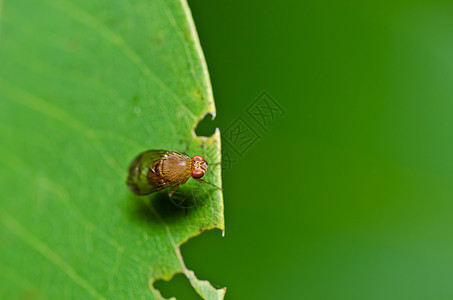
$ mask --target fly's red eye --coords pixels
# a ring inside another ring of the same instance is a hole
[[[195,162],[199,161],[201,162],[206,160],[201,156],[199,155],[194,155],[196,156],[193,156],[192,160]]]
[[[204,172],[203,171],[198,169],[194,169],[193,171],[192,169],[192,177],[196,179],[198,179],[204,176]]]

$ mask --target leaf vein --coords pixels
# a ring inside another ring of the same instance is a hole
[[[160,80],[158,76],[154,74],[144,62],[141,57],[128,46],[122,36],[113,31],[100,22],[98,20],[82,9],[69,1],[64,1],[67,6],[62,5],[63,1],[60,1],[52,2],[47,0],[47,2],[74,19],[75,20],[92,28],[107,40],[118,47],[125,55],[128,58],[139,68],[144,75],[152,79],[160,88],[164,90],[178,102],[190,116],[193,120],[197,118],[186,104],[167,84]]]
[[[59,256],[54,252],[44,243],[35,237],[30,233],[23,227],[11,216],[7,212],[0,208],[0,218],[1,222],[15,234],[30,246],[38,252],[45,257],[65,273],[70,278],[76,283],[83,288],[88,292],[94,297],[98,299],[106,299],[99,292],[79,275],[78,275],[76,271]]]
[[[91,141],[93,145],[101,155],[104,160],[121,176],[123,175],[123,170],[99,141],[96,136],[95,131],[89,128],[80,121],[62,109],[28,92],[7,84],[3,82],[3,87],[9,90],[15,96],[13,101],[14,101],[34,110],[50,117],[66,125],[84,136]]]

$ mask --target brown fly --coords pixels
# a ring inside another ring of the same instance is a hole
[[[192,158],[180,152],[163,150],[149,150],[138,155],[131,163],[129,169],[129,174],[126,182],[131,191],[138,195],[145,195],[170,188],[169,195],[171,197],[178,187],[186,182],[191,177],[200,182],[209,184],[221,190],[222,189],[213,184],[201,179],[208,170],[208,164],[202,156],[198,155],[193,156]]]

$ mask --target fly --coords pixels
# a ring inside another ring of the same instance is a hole
[[[209,184],[222,191],[222,189],[213,184],[201,179],[208,170],[208,165],[206,161],[202,156],[198,155],[193,156],[192,158],[180,152],[163,150],[149,150],[138,155],[132,162],[129,167],[129,174],[126,182],[130,190],[137,195],[147,195],[170,187],[169,196],[171,197],[178,187],[186,182],[191,177],[200,182]]]

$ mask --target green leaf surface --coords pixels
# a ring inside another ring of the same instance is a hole
[[[209,163],[219,161],[220,145],[219,131],[210,138],[197,138],[192,131],[205,114],[215,110],[208,74],[189,9],[185,0],[90,1],[46,0],[0,0],[0,252],[0,299],[162,299],[161,295],[152,285],[158,279],[169,280],[175,273],[184,273],[196,291],[205,299],[222,299],[226,289],[215,289],[206,281],[198,280],[194,273],[185,267],[179,248],[182,243],[205,230],[215,228],[224,229],[222,193],[211,186],[190,179],[183,191],[201,190],[184,210],[164,194],[158,193],[143,197],[132,195],[125,183],[128,165],[140,152],[152,149],[187,151],[188,155],[204,154]],[[220,167],[213,167],[208,172],[206,180],[221,186]]]

